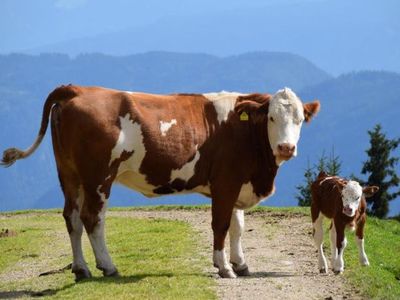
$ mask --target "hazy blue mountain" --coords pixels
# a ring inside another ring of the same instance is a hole
[[[71,60],[67,55],[5,55],[0,57],[0,150],[13,146],[28,147],[36,136],[40,121],[43,103],[49,92],[57,85],[69,82],[86,85],[99,85],[126,90],[139,90],[158,93],[219,91],[223,89],[247,92],[274,92],[285,85],[291,87],[305,100],[320,99],[323,107],[319,115],[311,124],[304,124],[297,158],[283,165],[277,179],[277,193],[266,203],[274,205],[296,205],[294,198],[295,186],[301,182],[308,158],[313,164],[325,149],[328,154],[333,146],[343,161],[343,175],[359,174],[362,161],[366,160],[365,151],[369,145],[367,131],[379,122],[390,137],[399,137],[400,133],[397,117],[400,112],[400,74],[385,72],[366,72],[350,73],[334,78],[301,57],[283,53],[252,53],[222,58],[209,55],[154,52],[145,54],[117,57],[97,54],[83,55]],[[8,169],[0,169],[0,210],[47,207],[62,207],[63,201],[58,185],[50,139],[48,134],[37,152],[28,159],[20,161]],[[160,198],[152,200],[118,187],[113,190],[111,205],[137,205],[167,203],[208,203],[207,199],[196,195]],[[394,211],[400,212],[400,199],[394,201]]]
[[[153,0],[144,2],[123,0],[113,1],[62,1],[44,0],[39,3],[19,0],[8,1],[0,5],[0,31],[2,38],[0,53],[15,51],[30,53],[53,52],[75,55],[87,53],[99,52],[114,55],[124,55],[159,50],[195,53],[208,53],[223,56],[258,50],[264,50],[296,53],[311,60],[324,69],[333,74],[366,69],[400,71],[400,19],[398,15],[400,2],[396,0],[375,1],[371,0],[338,0],[332,1],[322,0],[226,1],[169,1]]]

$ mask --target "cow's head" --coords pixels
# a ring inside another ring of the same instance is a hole
[[[357,181],[340,181],[336,184],[338,184],[341,190],[341,194],[343,206],[342,213],[350,217],[354,216],[360,204],[362,196],[367,198],[373,196],[380,188],[376,186],[369,186],[362,188]]]
[[[267,117],[268,137],[271,148],[278,166],[283,162],[288,160],[297,155],[297,143],[300,136],[300,132],[303,121],[309,122],[313,116],[317,114],[320,108],[320,102],[316,101],[304,104],[301,101],[292,90],[288,88],[281,89],[274,96],[256,94],[245,96],[240,98],[235,109],[239,114],[244,110],[255,111],[259,114],[263,114]]]
[[[309,122],[314,115],[316,115],[320,107],[319,101],[303,104],[294,92],[290,88],[285,88],[279,91],[270,99],[268,114],[268,133],[269,139],[274,156],[275,154],[277,166],[279,165],[284,161],[286,161],[297,155],[297,144],[300,137],[300,132],[303,121]]]

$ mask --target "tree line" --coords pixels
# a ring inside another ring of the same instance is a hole
[[[370,148],[366,150],[368,158],[363,164],[361,174],[368,178],[365,180],[353,174],[350,175],[350,179],[358,181],[362,186],[371,185],[379,186],[379,191],[373,196],[367,199],[368,213],[379,218],[385,218],[389,211],[389,202],[400,196],[400,189],[398,189],[400,183],[400,179],[396,173],[395,167],[398,163],[400,158],[392,156],[392,152],[400,145],[400,138],[392,139],[387,138],[379,123],[373,129],[368,131],[370,142]],[[305,171],[303,184],[296,186],[297,192],[296,197],[299,206],[311,206],[311,192],[310,188],[312,183],[317,177],[319,172],[323,171],[333,176],[341,176],[341,162],[339,156],[335,155],[333,147],[330,154],[326,155],[324,151],[318,161],[311,165],[309,161]],[[395,218],[400,218],[400,215]]]

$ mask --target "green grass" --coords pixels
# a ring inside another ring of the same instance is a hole
[[[346,269],[344,273],[346,277],[366,295],[375,299],[400,299],[400,222],[393,220],[381,220],[374,218],[368,218],[365,235],[365,250],[370,263],[370,267],[361,267],[358,260],[358,251],[352,234],[347,233],[349,244],[345,251],[345,261]]]
[[[203,271],[208,261],[198,253],[199,246],[198,236],[188,224],[179,221],[135,219],[124,217],[111,217],[107,219],[107,237],[110,253],[121,274],[121,278],[103,278],[101,272],[95,269],[94,259],[86,237],[84,241],[85,256],[94,277],[75,284],[73,275],[68,271],[38,278],[40,272],[55,270],[67,265],[71,261],[69,241],[61,214],[35,212],[0,215],[0,228],[7,228],[18,232],[16,237],[0,238],[0,294],[0,298],[23,296],[29,297],[40,296],[71,299],[76,298],[97,299],[215,299],[214,280]],[[35,270],[33,274],[23,275],[30,270]]]

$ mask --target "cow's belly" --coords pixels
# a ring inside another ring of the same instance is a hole
[[[253,185],[249,182],[250,183],[243,184],[241,188],[240,193],[236,202],[235,203],[235,208],[240,209],[247,209],[255,206],[269,197],[274,193],[274,189],[268,194],[264,196],[258,196],[254,193],[253,189]]]
[[[139,173],[132,171],[127,170],[120,174],[116,177],[115,182],[116,182],[125,186],[126,187],[141,193],[146,196],[149,197],[154,197],[161,196],[153,192],[157,188],[146,181],[145,176]]]

